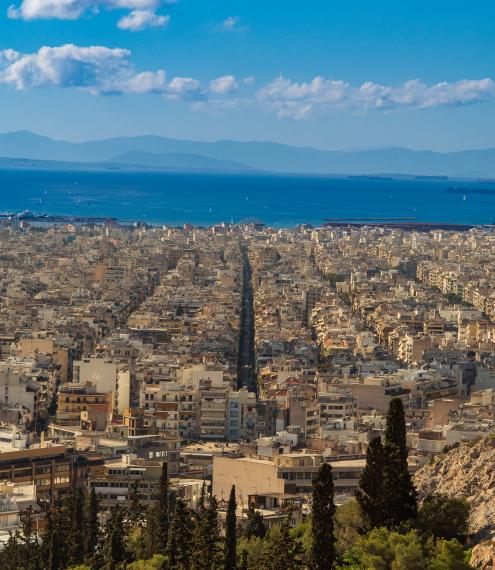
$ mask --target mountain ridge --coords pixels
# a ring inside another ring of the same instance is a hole
[[[150,162],[159,162],[158,158],[143,155],[175,155],[176,163],[164,159],[167,168],[188,168],[183,165],[185,155],[194,156],[193,162],[207,164],[207,159],[226,162],[220,170],[257,170],[276,173],[340,175],[353,174],[378,174],[392,172],[408,175],[445,175],[453,177],[495,177],[495,148],[466,150],[445,153],[429,150],[413,150],[403,147],[397,147],[363,150],[324,150],[306,146],[300,147],[266,141],[248,141],[222,140],[211,142],[175,139],[153,135],[121,137],[81,142],[71,142],[53,139],[26,130],[0,134],[0,156],[8,158],[86,163],[113,162],[120,156],[130,153],[141,153],[142,166],[150,166]]]

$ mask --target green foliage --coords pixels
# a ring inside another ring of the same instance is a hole
[[[150,560],[138,560],[131,563],[126,566],[126,570],[165,570],[167,567],[167,561],[165,556],[157,554],[153,556]]]
[[[281,526],[271,529],[267,538],[261,566],[262,570],[296,570],[304,567],[302,552],[302,546],[299,540],[294,538],[291,534],[289,524],[290,514]]]
[[[184,502],[181,498],[177,498],[175,508],[170,527],[168,542],[168,566],[169,570],[188,570],[191,566],[191,548],[193,535],[192,530],[192,517]]]
[[[244,534],[246,538],[250,539],[254,537],[260,538],[264,538],[266,534],[266,528],[263,521],[263,517],[261,513],[255,510],[254,505],[250,504],[248,508],[246,525],[245,529]]]
[[[466,561],[466,555],[459,542],[454,540],[448,541],[440,540],[435,543],[422,540],[419,534],[415,529],[405,533],[401,533],[383,528],[377,528],[357,540],[355,545],[345,554],[341,569],[356,570],[469,570],[470,566]]]
[[[168,538],[169,522],[169,489],[167,464],[165,461],[162,465],[162,470],[161,474],[158,494],[155,505],[150,510],[147,519],[145,535],[147,553],[150,558],[155,554],[166,554]]]
[[[425,534],[437,538],[462,540],[467,535],[470,512],[470,505],[464,498],[451,498],[445,495],[437,494],[428,497],[424,500],[418,514],[417,527]]]
[[[233,484],[228,503],[226,518],[225,550],[225,562],[224,566],[225,570],[235,570],[237,562],[237,553],[236,549],[237,537],[237,526],[236,509],[237,505],[236,500],[235,487]]]
[[[405,417],[402,399],[392,397],[389,406],[383,451],[384,462],[383,467],[383,485],[384,491],[382,495],[383,511],[384,520],[388,527],[393,528],[417,516],[417,494],[413,484],[411,476],[408,470]]]
[[[380,437],[374,437],[369,443],[367,448],[366,465],[360,476],[359,488],[356,492],[356,499],[366,523],[366,526],[371,529],[382,526],[385,521],[385,494],[389,491],[384,487],[385,465],[385,458],[383,446]]]
[[[361,537],[364,524],[362,512],[357,502],[353,500],[345,503],[337,507],[335,515],[335,532],[337,544],[337,552],[340,558],[343,553],[353,546],[360,535]]]
[[[107,522],[105,527],[104,540],[102,548],[102,568],[105,570],[115,570],[126,560],[126,554],[124,542],[125,537],[124,532],[124,511],[119,507],[114,507]]]
[[[313,481],[312,506],[312,536],[311,559],[312,567],[316,570],[331,570],[335,559],[334,517],[335,513],[333,476],[331,466],[327,463],[323,463]]]
[[[241,562],[244,557],[244,563],[247,564],[247,570],[259,570],[262,566],[266,545],[267,541],[257,537],[253,537],[249,540],[243,537],[238,542],[237,548],[241,555]],[[246,555],[242,555],[245,551]]]
[[[192,566],[193,570],[216,570],[223,566],[223,558],[220,546],[221,542],[218,521],[217,501],[215,497],[211,496],[207,507],[204,503],[204,499],[201,501],[196,516],[196,526],[193,541],[193,551]]]

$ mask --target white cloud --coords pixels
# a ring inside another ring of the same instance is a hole
[[[266,84],[255,92],[248,77],[240,82],[232,75],[228,74],[212,79],[205,89],[198,78],[179,76],[168,81],[164,70],[136,70],[131,61],[131,52],[125,49],[100,46],[83,47],[71,44],[54,47],[45,46],[32,53],[23,53],[10,49],[0,50],[0,84],[8,85],[20,90],[48,87],[69,88],[85,91],[95,95],[152,93],[161,95],[170,100],[191,102],[194,109],[209,109],[217,111],[238,108],[262,108],[274,111],[279,117],[303,120],[326,115],[337,110],[345,110],[356,113],[380,112],[404,109],[424,109],[436,107],[468,105],[495,99],[495,81],[489,78],[438,83],[429,85],[417,79],[408,81],[398,86],[383,85],[369,81],[355,87],[344,81],[327,79],[321,76],[314,77],[310,82],[296,82],[281,76]]]
[[[167,91],[167,98],[174,100],[200,101],[206,98],[206,94],[204,93],[200,82],[196,79],[184,77],[176,77],[169,83]]]
[[[21,0],[20,6],[12,5],[7,10],[8,17],[12,19],[34,20],[43,19],[76,20],[86,15],[96,14],[102,9],[117,9],[128,10],[131,12],[119,20],[118,25],[121,29],[136,31],[151,27],[161,27],[167,25],[170,17],[155,14],[157,9],[167,4],[172,4],[179,0]]]
[[[245,30],[245,27],[240,26],[240,18],[237,16],[229,16],[222,22],[217,26],[217,29],[227,31],[240,31]]]
[[[166,75],[164,70],[136,72],[129,60],[131,52],[124,49],[99,46],[82,47],[71,44],[58,47],[43,47],[31,54],[24,54],[10,50],[0,51],[0,84],[10,85],[19,90],[47,87],[72,88],[87,91],[94,94],[149,93],[167,94],[169,89],[166,83]]]
[[[8,16],[11,18],[18,18],[26,20],[45,19],[53,19],[70,20],[77,19],[87,13],[96,13],[102,8],[112,9],[117,8],[132,10],[152,10],[157,8],[160,4],[160,0],[23,0],[18,8],[12,4],[8,9]]]
[[[215,79],[211,81],[209,85],[210,91],[216,94],[220,95],[224,95],[232,93],[238,90],[238,84],[235,77],[232,75],[225,75]]]
[[[260,89],[257,94],[258,100],[274,109],[279,117],[288,117],[296,119],[305,119],[315,115],[322,115],[333,109],[350,109],[356,112],[365,112],[373,109],[380,110],[389,110],[405,108],[417,109],[444,106],[456,106],[481,102],[495,97],[495,82],[488,78],[477,80],[462,80],[450,83],[446,82],[438,83],[430,86],[418,80],[410,80],[397,87],[383,85],[371,82],[366,82],[356,88],[343,81],[326,79],[318,75],[309,82],[298,83],[280,76]]]
[[[134,31],[140,31],[147,28],[159,27],[163,27],[167,26],[170,20],[170,16],[166,16],[158,15],[154,12],[150,10],[134,10],[127,15],[121,18],[117,24],[120,29]]]

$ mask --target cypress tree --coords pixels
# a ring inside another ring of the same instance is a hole
[[[67,499],[69,503],[67,506],[70,516],[69,549],[70,564],[75,566],[80,564],[84,561],[86,525],[85,520],[85,498],[83,489],[79,487]]]
[[[384,458],[384,475],[383,479],[384,489],[384,516],[386,524],[390,527],[396,526],[409,519],[414,518],[417,514],[417,494],[413,484],[411,476],[408,470],[405,417],[402,400],[394,398],[390,401],[385,435]]]
[[[262,539],[266,536],[266,528],[263,521],[263,516],[260,512],[256,511],[254,505],[250,504],[248,508],[246,526],[245,531],[245,535],[248,540],[254,537]]]
[[[235,570],[237,558],[236,550],[237,538],[237,531],[236,506],[237,508],[235,489],[235,485],[233,485],[231,491],[228,503],[226,518],[225,552],[225,570]]]
[[[384,495],[387,491],[384,487],[384,471],[385,461],[383,445],[380,437],[375,437],[368,443],[366,458],[366,465],[360,477],[359,488],[356,492],[356,498],[362,513],[366,520],[366,525],[370,529],[384,525]]]
[[[407,462],[407,454],[406,433],[405,414],[402,400],[399,398],[392,398],[389,404],[385,435],[385,444],[394,445],[399,449],[401,459]]]
[[[384,447],[384,474],[383,481],[384,489],[383,502],[384,522],[389,528],[393,528],[408,520],[416,517],[417,513],[417,494],[413,484],[412,479],[407,467],[407,462],[402,459],[400,449],[395,445],[387,443]]]
[[[105,527],[105,535],[102,556],[102,568],[105,570],[115,570],[119,565],[125,561],[124,530],[124,515],[123,510],[119,507],[114,507],[108,520]]]
[[[149,512],[146,528],[146,538],[148,555],[150,559],[155,554],[166,554],[168,538],[169,524],[169,487],[167,463],[163,461],[158,493],[155,503]]]
[[[335,556],[334,517],[336,508],[334,502],[334,485],[331,465],[327,463],[323,463],[313,481],[312,502],[312,522],[311,526],[312,536],[311,551],[312,567],[316,570],[329,570],[333,567]]]
[[[168,566],[169,570],[189,570],[191,567],[191,546],[193,537],[191,521],[192,522],[191,514],[183,499],[179,497],[176,500],[175,510],[171,522],[168,543]]]
[[[99,502],[94,487],[93,487],[86,499],[85,514],[84,548],[85,557],[85,561],[88,562],[92,561],[96,553],[99,537],[99,525],[98,516]]]

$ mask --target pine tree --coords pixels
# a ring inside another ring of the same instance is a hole
[[[169,524],[169,487],[167,463],[163,461],[158,493],[155,503],[149,512],[146,527],[146,534],[147,552],[149,559],[155,554],[166,554],[168,538]]]
[[[169,570],[189,570],[191,567],[191,546],[193,538],[191,514],[182,498],[178,497],[176,500],[175,510],[171,521],[168,542],[168,566]]]
[[[385,491],[383,496],[384,500],[384,517],[386,524],[390,527],[396,526],[409,519],[414,518],[417,514],[417,494],[413,484],[411,476],[408,470],[405,416],[402,401],[398,398],[394,398],[390,401],[385,435],[384,458],[384,473],[383,482]]]
[[[237,558],[236,550],[237,536],[237,531],[236,506],[237,508],[235,489],[235,485],[233,485],[231,491],[228,503],[226,518],[225,554],[225,570],[235,570]]]
[[[385,462],[383,445],[380,437],[375,437],[369,443],[367,448],[366,465],[360,477],[359,488],[356,492],[356,498],[366,522],[366,526],[370,529],[384,525],[384,495],[386,491],[384,484],[384,470]]]
[[[329,570],[333,567],[335,556],[334,517],[336,508],[334,502],[334,485],[331,465],[327,463],[323,463],[318,472],[313,482],[312,505],[312,521],[311,528],[312,534],[311,555],[312,567],[316,570]]]
[[[102,568],[105,570],[115,570],[125,559],[124,532],[124,515],[123,510],[119,507],[114,507],[106,524],[105,529],[105,533],[102,554]]]
[[[84,546],[85,561],[90,562],[92,561],[96,553],[99,537],[99,525],[98,516],[99,502],[94,487],[93,487],[86,499],[85,514]]]
[[[267,544],[263,559],[263,570],[297,570],[303,567],[302,556],[302,546],[299,540],[291,536],[289,523],[291,514],[289,514],[287,518],[280,527],[272,530],[267,539]]]
[[[254,537],[263,539],[266,534],[266,528],[263,521],[263,516],[260,512],[256,511],[253,504],[250,504],[248,508],[246,526],[244,534],[248,540]]]
[[[209,505],[201,506],[201,500],[196,515],[197,520],[196,525],[193,542],[193,555],[192,568],[195,570],[218,570],[222,565],[222,559],[220,547],[220,536],[218,520],[217,502],[215,496],[210,496]]]

